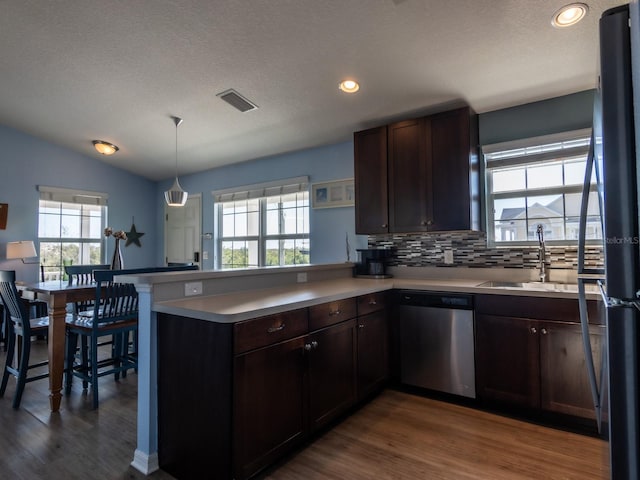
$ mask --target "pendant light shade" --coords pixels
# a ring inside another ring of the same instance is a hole
[[[176,177],[172,186],[170,189],[164,192],[166,202],[168,206],[184,206],[188,198],[188,192],[184,191],[181,187],[179,183],[178,178]]]
[[[188,192],[184,191],[181,187],[178,180],[178,127],[183,121],[181,118],[173,116],[172,118],[176,127],[176,139],[175,146],[176,144],[175,166],[175,179],[171,188],[164,192],[165,200],[168,206],[184,206],[188,198]]]

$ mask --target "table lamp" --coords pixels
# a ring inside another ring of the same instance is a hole
[[[37,254],[34,243],[33,241],[18,241],[14,242],[7,242],[6,257],[8,259],[21,259],[23,263],[39,263],[38,261],[34,262],[26,262],[25,259],[28,258],[33,258],[37,257]]]

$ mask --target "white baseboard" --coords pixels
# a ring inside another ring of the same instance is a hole
[[[141,472],[146,475],[148,475],[158,470],[159,470],[158,455],[155,453],[148,455],[140,450],[136,449],[134,454],[134,458],[131,464],[135,469]]]

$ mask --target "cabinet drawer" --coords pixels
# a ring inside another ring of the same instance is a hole
[[[357,297],[357,309],[358,315],[365,315],[386,308],[388,304],[387,297],[387,292],[377,292],[374,293]]]
[[[542,320],[573,322],[580,323],[578,299],[550,298],[508,295],[475,295],[475,314],[484,314],[523,318],[531,318]],[[588,299],[587,304],[590,324],[604,324],[604,313],[601,302]]]
[[[234,325],[234,353],[237,354],[272,344],[308,333],[308,316],[307,309],[299,309],[295,310],[276,314],[240,322]]]
[[[313,306],[309,308],[309,328],[311,331],[341,322],[354,317],[357,315],[356,298],[345,299]]]

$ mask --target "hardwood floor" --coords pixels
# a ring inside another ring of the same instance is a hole
[[[4,397],[0,399],[0,478],[16,480],[65,479],[142,479],[146,478],[161,480],[174,478],[164,472],[158,472],[148,477],[129,466],[136,446],[136,427],[137,375],[131,373],[116,383],[111,375],[101,378],[99,387],[100,403],[98,410],[91,410],[91,395],[83,394],[80,379],[75,379],[71,395],[63,396],[60,412],[52,414],[49,409],[48,392],[48,379],[43,379],[26,385],[19,411],[12,409],[11,404],[15,388],[15,379],[11,378]],[[46,358],[46,344],[42,341],[35,341],[32,350],[32,359]],[[2,351],[0,365],[4,366],[4,352]]]
[[[360,410],[264,476],[269,480],[380,479],[509,479],[609,479],[607,443],[595,438],[543,427],[505,417],[388,389]],[[142,479],[146,477],[129,466],[136,443],[136,375],[130,373],[127,378],[116,383],[111,376],[100,379],[100,409],[92,411],[90,397],[83,393],[79,382],[75,382],[71,395],[64,397],[59,415],[49,413],[47,379],[27,385],[20,410],[14,411],[10,405],[16,382],[11,378],[5,397],[0,400],[0,478],[23,479]],[[174,478],[161,470],[147,478],[161,480]],[[41,343],[34,348],[35,355],[46,355],[45,345]],[[216,478],[215,472],[203,472],[202,478]]]
[[[319,479],[489,479],[494,480],[547,479],[609,479],[607,443],[599,439],[549,428],[452,404],[388,389],[369,404],[317,440],[267,476],[269,480]]]

